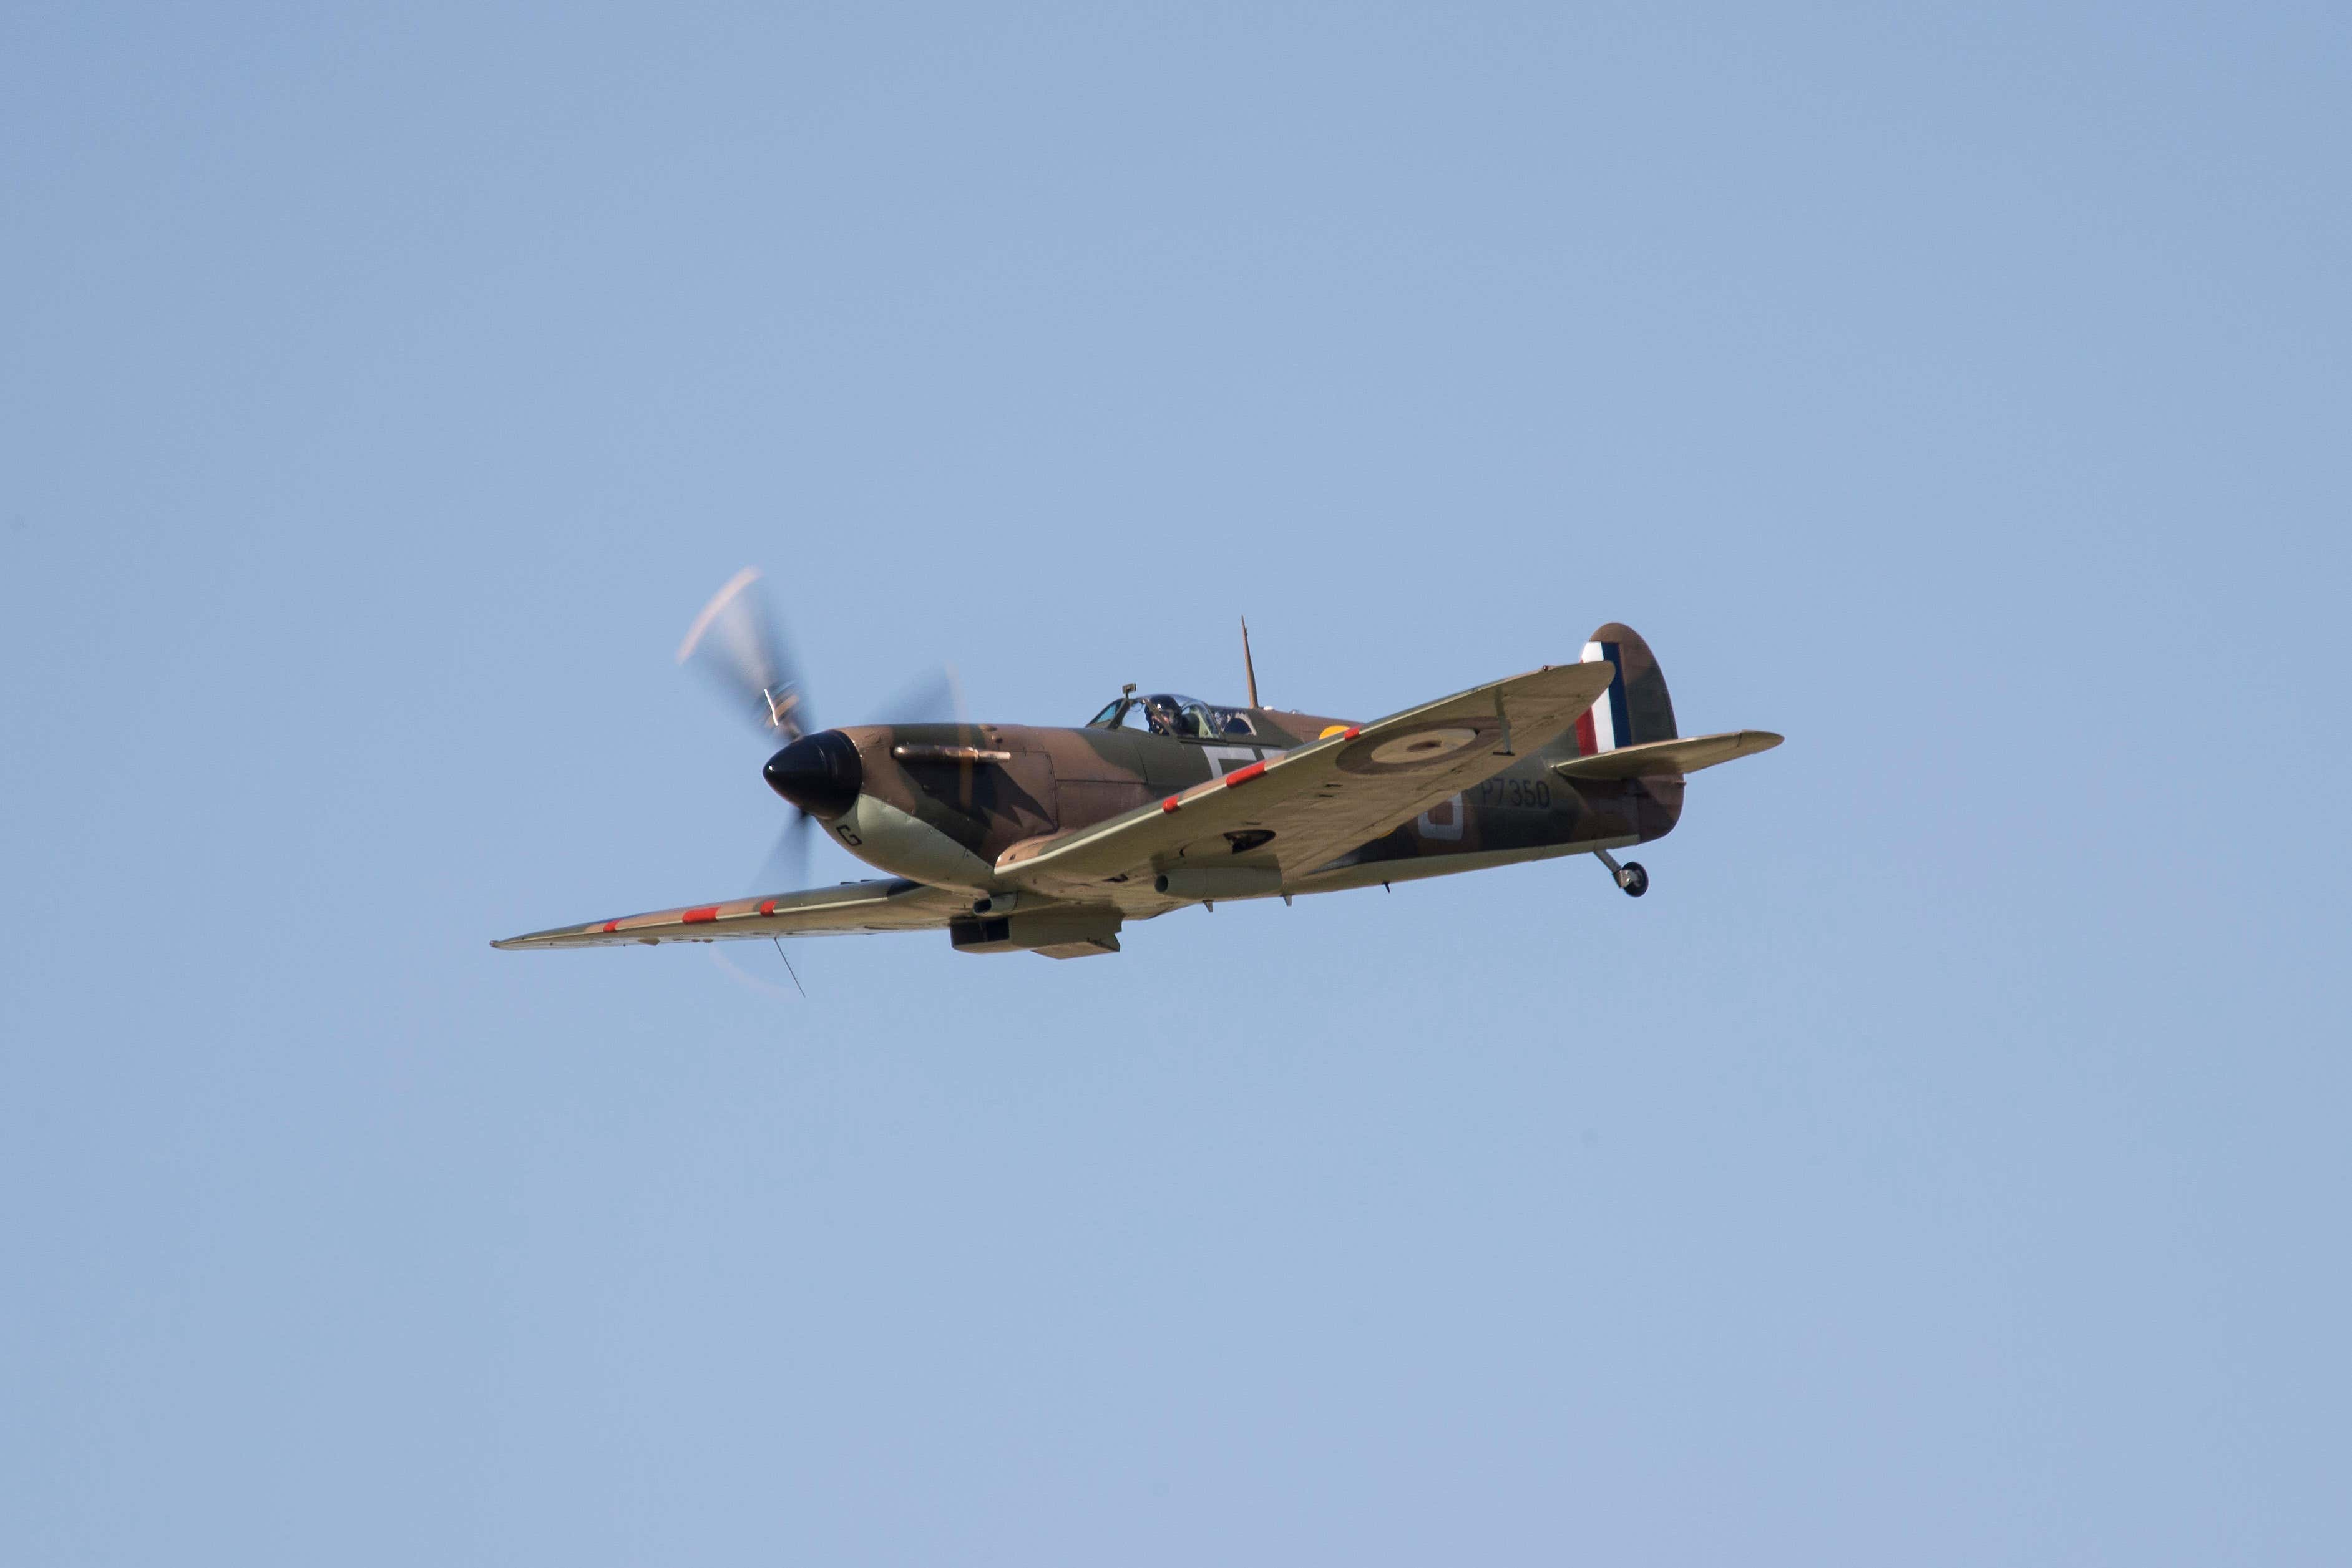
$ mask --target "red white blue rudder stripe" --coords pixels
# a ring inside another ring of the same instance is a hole
[[[1575,732],[1580,756],[1594,756],[1631,743],[1631,726],[1620,643],[1613,642],[1593,642],[1586,643],[1581,663],[1608,662],[1614,671],[1609,687],[1576,722]]]

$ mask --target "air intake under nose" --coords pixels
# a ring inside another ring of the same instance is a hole
[[[805,736],[775,753],[763,768],[763,778],[778,795],[814,816],[829,821],[845,814],[855,804],[862,785],[862,767],[854,744],[839,730],[826,730]]]

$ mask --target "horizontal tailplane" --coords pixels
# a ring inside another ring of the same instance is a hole
[[[1567,779],[1613,779],[1686,774],[1737,758],[1768,750],[1783,743],[1781,735],[1761,730],[1744,730],[1700,737],[1674,738],[1631,745],[1554,762],[1550,770]]]

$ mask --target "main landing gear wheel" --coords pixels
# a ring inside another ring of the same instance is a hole
[[[1627,895],[1638,898],[1645,894],[1649,886],[1649,876],[1639,862],[1628,862],[1621,865],[1605,849],[1593,852],[1612,873],[1612,879]]]

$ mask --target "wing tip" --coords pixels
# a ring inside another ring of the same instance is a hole
[[[594,927],[566,927],[520,935],[493,940],[489,944],[493,948],[502,950],[535,950],[568,945],[567,938],[572,941],[593,935]]]

